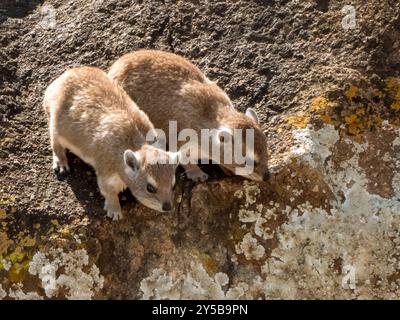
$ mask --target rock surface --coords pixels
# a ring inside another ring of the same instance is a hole
[[[398,1],[351,1],[354,7],[345,7],[341,1],[266,1],[261,0],[213,1],[45,0],[7,1],[0,4],[0,106],[1,110],[0,155],[0,298],[9,299],[199,298],[302,299],[384,298],[398,299],[400,295],[400,6]],[[126,219],[115,223],[105,218],[94,172],[77,158],[70,154],[73,171],[68,177],[58,179],[52,172],[46,119],[41,106],[42,93],[50,82],[67,68],[85,64],[107,69],[122,53],[145,47],[163,49],[181,54],[198,64],[212,80],[216,80],[230,95],[238,109],[255,108],[260,114],[264,129],[270,140],[272,180],[264,185],[234,177],[223,177],[213,170],[209,182],[196,184],[183,180],[179,184],[176,210],[169,214],[158,214],[136,203],[127,192],[121,198]]]

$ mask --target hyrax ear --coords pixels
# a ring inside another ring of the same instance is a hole
[[[134,151],[127,149],[124,153],[124,163],[130,168],[134,171],[140,170],[139,169],[141,165],[141,158],[139,153],[137,152],[132,152]]]
[[[247,108],[246,113],[245,111],[245,115],[254,121],[258,124],[259,124],[259,119],[257,115],[256,111],[250,108]]]

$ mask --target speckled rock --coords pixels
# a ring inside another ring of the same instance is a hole
[[[366,299],[377,298],[400,299],[400,4],[396,1],[352,1],[352,7],[345,7],[341,1],[265,1],[261,0],[215,1],[95,0],[91,1],[32,0],[13,5],[13,0],[0,4],[0,120],[0,299],[192,299]],[[120,197],[126,219],[114,223],[105,218],[94,172],[77,158],[69,154],[73,172],[68,177],[58,178],[52,173],[46,119],[41,107],[43,92],[47,85],[65,69],[83,64],[106,68],[123,53],[143,47],[158,48],[182,54],[196,63],[226,90],[238,109],[256,108],[270,142],[272,178],[268,183],[259,184],[236,177],[225,177],[214,168],[206,168],[212,177],[208,182],[195,184],[182,178],[178,184],[176,210],[168,214],[156,213],[136,203],[128,191]]]

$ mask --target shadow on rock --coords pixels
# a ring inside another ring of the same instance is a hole
[[[8,18],[23,18],[31,13],[35,10],[37,6],[43,3],[43,0],[24,0],[20,1],[10,0],[2,0],[0,4],[0,25]]]

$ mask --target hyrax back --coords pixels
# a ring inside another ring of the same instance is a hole
[[[82,67],[73,69],[67,71],[52,83],[45,92],[44,107],[49,119],[50,142],[53,152],[53,168],[62,172],[69,170],[66,154],[66,148],[95,168],[101,193],[105,198],[105,208],[109,216],[115,219],[122,217],[118,194],[124,187],[129,187],[134,196],[141,202],[155,210],[164,211],[171,209],[173,195],[172,188],[175,181],[175,172],[176,164],[167,164],[149,163],[157,157],[172,159],[175,155],[156,148],[147,144],[145,139],[147,132],[154,131],[154,127],[144,112],[139,109],[122,88],[111,81],[104,72],[99,69],[90,67]],[[154,155],[151,160],[149,155]]]
[[[108,76],[120,84],[130,96],[149,117],[154,125],[168,133],[169,121],[177,121],[178,132],[186,128],[196,129],[200,138],[200,129],[215,129],[224,132],[231,132],[235,129],[254,130],[254,150],[249,156],[255,164],[254,172],[246,177],[256,180],[262,180],[268,175],[267,158],[267,140],[258,123],[258,118],[255,112],[249,108],[245,114],[236,111],[230,99],[218,85],[212,82],[202,73],[200,69],[183,57],[170,53],[154,50],[139,50],[122,57],[113,64],[109,71]],[[222,163],[224,167],[231,171],[243,165]],[[197,170],[198,177],[204,176],[201,171]],[[191,166],[190,171],[195,170]]]

